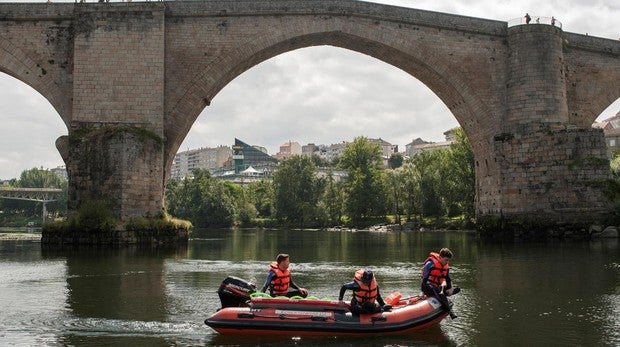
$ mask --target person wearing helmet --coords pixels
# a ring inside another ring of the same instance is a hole
[[[391,306],[385,304],[380,294],[380,290],[372,270],[366,268],[358,270],[353,277],[353,281],[343,284],[340,290],[338,300],[342,302],[345,292],[349,289],[353,291],[353,296],[351,302],[351,311],[356,314],[381,312],[383,310],[389,310]]]

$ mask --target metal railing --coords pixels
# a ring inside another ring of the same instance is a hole
[[[524,15],[523,17],[512,19],[508,21],[508,27],[519,25],[536,24],[552,25],[561,29],[563,24],[554,17],[532,16],[530,16],[530,20],[527,24],[527,19]]]
[[[62,189],[52,188],[0,188],[0,198],[31,201],[42,202],[49,202],[56,201],[59,195],[62,193]]]
[[[19,200],[42,202],[42,225],[45,223],[47,215],[47,203],[57,201],[59,196],[63,190],[55,188],[0,188],[0,198]]]

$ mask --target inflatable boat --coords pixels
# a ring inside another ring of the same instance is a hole
[[[218,292],[223,307],[205,321],[205,324],[221,334],[273,334],[296,335],[349,335],[395,333],[421,329],[437,323],[447,316],[437,299],[420,296],[401,298],[394,302],[391,309],[381,312],[365,314],[353,314],[347,302],[309,298],[290,298],[280,297],[272,298],[260,293],[252,295],[255,291],[255,286],[239,278],[229,277],[222,284]]]

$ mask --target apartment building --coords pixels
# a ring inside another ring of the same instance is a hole
[[[225,163],[230,162],[232,151],[230,147],[226,146],[219,146],[215,148],[202,148],[189,150],[177,153],[173,161],[171,169],[171,178],[177,179],[181,179],[196,169],[201,169],[214,170],[225,166]]]

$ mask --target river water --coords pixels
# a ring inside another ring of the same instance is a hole
[[[0,240],[0,345],[33,346],[241,346],[319,346],[620,346],[620,247],[617,239],[586,241],[550,241],[542,243],[489,243],[478,240],[472,232],[377,232],[273,230],[196,230],[188,245],[180,249],[121,247],[116,249],[89,247],[59,250],[46,249],[36,240]],[[216,290],[227,275],[234,275],[262,285],[270,262],[277,253],[290,253],[293,279],[317,297],[336,299],[342,283],[349,281],[357,268],[370,266],[374,269],[384,297],[395,289],[406,295],[418,294],[420,268],[429,251],[446,246],[452,249],[454,256],[451,266],[452,280],[462,288],[462,292],[453,297],[456,320],[445,319],[439,324],[423,331],[399,335],[364,337],[285,337],[221,336],[202,322],[220,306]]]

